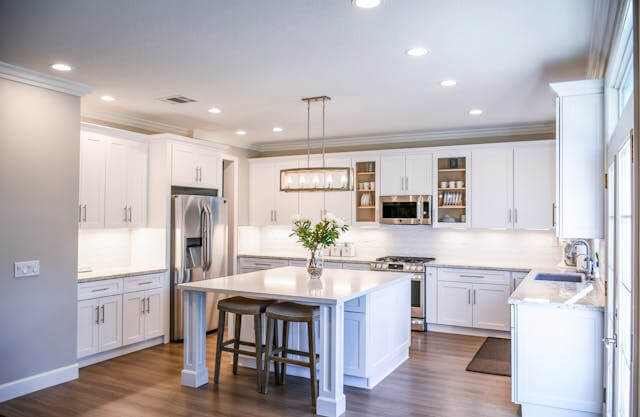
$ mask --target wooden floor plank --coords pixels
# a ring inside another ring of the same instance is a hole
[[[180,386],[180,371],[182,367],[182,344],[161,345],[80,369],[80,379],[17,398],[0,404],[0,417],[73,417],[107,417],[212,416],[223,417],[254,416],[258,417],[313,416],[308,395],[308,380],[291,376],[284,387],[270,383],[270,394],[265,396],[256,392],[255,372],[241,367],[237,376],[232,375],[230,354],[224,354],[219,386],[212,383],[215,352],[215,334],[208,337],[207,348],[208,365],[210,373],[209,384],[198,389]],[[410,416],[439,417],[443,416],[518,417],[518,407],[510,401],[510,378],[506,377],[467,372],[465,368],[483,342],[485,338],[441,333],[414,333],[409,360],[372,390],[367,390],[345,387],[348,417],[381,417]]]

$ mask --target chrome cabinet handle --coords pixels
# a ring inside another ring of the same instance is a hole
[[[96,324],[100,325],[99,324],[99,316],[100,318],[99,310],[99,306],[96,306]]]
[[[198,180],[198,167],[196,167],[195,170],[195,181],[197,184]]]
[[[518,223],[518,215],[517,208],[515,208],[514,211],[514,223]]]
[[[144,285],[150,284],[154,283],[150,281],[146,281],[144,282],[138,283],[138,285]]]
[[[270,212],[270,221],[272,222],[274,221],[273,216],[273,209],[271,209]]]
[[[145,298],[147,299],[147,308],[146,312],[149,313],[150,311],[150,297]]]
[[[471,304],[471,291],[469,288],[467,291],[468,304]]]
[[[476,302],[476,291],[474,288],[473,293],[473,303],[475,306]]]
[[[108,290],[108,288],[100,288],[98,289],[92,289],[91,293],[92,292],[99,292]]]
[[[128,208],[128,221],[131,222],[132,220],[132,208],[130,205]]]
[[[124,217],[123,221],[126,222],[127,222],[127,207],[125,204],[124,209]]]
[[[80,223],[82,220],[82,206],[80,205],[78,205],[79,212],[78,213],[78,222]]]
[[[146,313],[145,312],[145,299],[144,296],[141,300],[142,306],[142,314]]]
[[[101,322],[104,323],[105,321],[105,307],[103,304],[101,307],[102,313],[102,317]]]
[[[512,210],[510,207],[508,210],[508,223],[511,224],[512,222]]]
[[[476,275],[466,275],[463,274],[459,275],[460,277],[467,278],[484,278],[484,276]]]
[[[401,177],[401,190],[404,190],[404,179],[405,178]]]
[[[405,177],[405,190],[408,190],[408,177]]]
[[[556,225],[556,203],[553,203],[552,206],[552,226],[555,227]]]
[[[274,210],[274,220],[277,224],[277,210]]]
[[[87,204],[83,205],[83,212],[84,210],[83,217],[83,222],[86,222],[87,212],[87,205],[85,205]]]

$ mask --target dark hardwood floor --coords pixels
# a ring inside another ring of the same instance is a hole
[[[0,416],[13,417],[51,416],[56,417],[87,416],[150,417],[157,416],[312,416],[307,380],[294,377],[287,378],[287,386],[271,385],[269,395],[265,396],[256,392],[255,372],[241,367],[237,376],[231,374],[230,354],[224,355],[220,384],[216,386],[212,384],[215,347],[215,334],[208,337],[207,357],[210,376],[208,384],[198,390],[180,386],[180,371],[182,367],[182,344],[162,345],[80,369],[80,379],[17,398],[0,404]],[[510,378],[467,372],[465,368],[485,338],[437,333],[417,333],[413,332],[410,359],[372,390],[365,390],[345,387],[348,417],[434,416],[465,416],[482,417],[519,416],[518,407],[510,402]]]

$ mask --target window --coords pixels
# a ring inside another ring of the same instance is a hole
[[[619,104],[618,108],[619,112],[618,117],[620,117],[630,97],[632,96],[633,92],[634,83],[633,82],[633,55],[632,55],[620,85],[618,94]]]

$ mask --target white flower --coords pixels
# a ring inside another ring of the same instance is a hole
[[[296,215],[291,216],[291,221],[294,222],[300,220],[301,218],[299,214],[294,214]]]
[[[336,216],[335,219],[336,222],[339,228],[341,228],[345,225],[345,221],[341,218]]]

